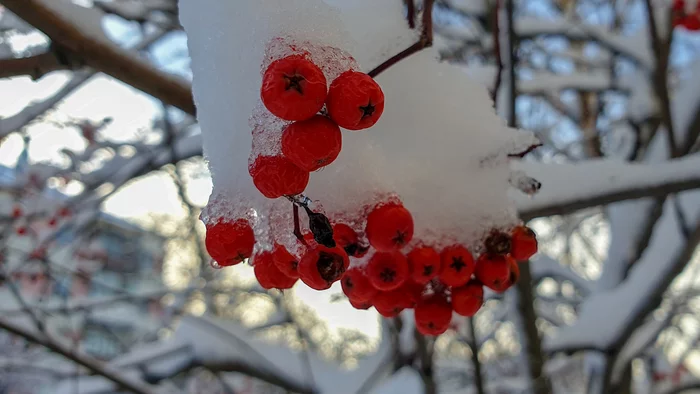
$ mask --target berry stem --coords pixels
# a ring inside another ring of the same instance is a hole
[[[303,245],[308,247],[308,245],[301,232],[300,228],[299,211],[299,207],[295,204],[293,204],[293,214],[294,228],[293,233],[296,237]]]
[[[433,32],[432,11],[435,0],[424,0],[423,4],[422,25],[422,31],[419,40],[401,52],[387,60],[369,72],[367,73],[370,77],[375,78],[381,73],[402,60],[420,51],[425,48],[432,46],[433,40]],[[409,13],[409,17],[410,17],[411,5],[408,5]],[[408,1],[408,4],[412,4],[412,1]],[[409,25],[411,24],[410,18]]]

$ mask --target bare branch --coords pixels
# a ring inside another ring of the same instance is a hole
[[[8,78],[18,76],[27,75],[36,81],[50,72],[62,70],[73,70],[81,67],[80,62],[72,62],[70,58],[63,56],[56,51],[48,51],[33,56],[20,58],[4,59],[0,59],[0,78]]]

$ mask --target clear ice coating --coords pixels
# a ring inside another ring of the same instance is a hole
[[[460,242],[478,252],[483,239],[492,229],[508,229],[519,222],[514,205],[507,195],[512,182],[507,154],[523,151],[537,141],[531,133],[510,128],[496,115],[493,104],[484,87],[469,78],[459,67],[438,62],[435,50],[427,49],[400,62],[376,78],[385,93],[385,111],[378,123],[370,129],[355,132],[343,130],[343,151],[334,163],[314,173],[304,194],[312,200],[311,207],[362,232],[366,215],[373,205],[391,198],[399,198],[415,218],[415,239],[439,246]],[[400,1],[352,0],[258,0],[249,2],[181,0],[181,18],[188,34],[194,77],[193,86],[204,143],[204,150],[213,177],[214,189],[202,216],[204,222],[245,217],[253,223],[259,248],[270,249],[275,241],[297,251],[298,243],[293,235],[292,204],[285,199],[269,200],[256,191],[248,171],[249,161],[260,155],[279,155],[281,133],[287,123],[272,116],[260,102],[260,90],[263,70],[273,61],[293,53],[305,53],[325,72],[329,85],[337,75],[349,69],[367,71],[411,44],[417,33],[407,27]],[[307,223],[303,209],[300,214],[303,229]]]

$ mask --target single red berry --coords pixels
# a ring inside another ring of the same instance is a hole
[[[299,264],[298,269],[301,280],[312,289],[319,290],[325,290],[331,287],[334,282],[340,280],[347,269],[349,265],[349,258],[343,249],[339,247],[332,248],[328,248],[322,245],[316,245],[305,252]]]
[[[284,274],[289,277],[294,278],[299,278],[298,267],[299,262],[298,258],[293,255],[282,245],[276,244],[273,249],[272,254],[273,260],[278,269]]]
[[[510,271],[508,279],[500,285],[496,285],[493,290],[499,293],[503,293],[515,284],[519,280],[520,274],[520,269],[518,265],[516,260],[509,256],[505,256],[509,266]]]
[[[512,246],[510,254],[515,259],[519,261],[524,261],[529,259],[538,251],[538,244],[535,233],[532,230],[525,226],[519,226],[514,229],[512,235]]]
[[[55,227],[57,224],[57,219],[55,218],[51,218],[50,220],[49,218],[48,225],[50,227]]]
[[[229,222],[219,221],[212,225],[208,225],[206,234],[205,243],[209,255],[221,266],[229,266],[241,263],[252,255],[255,242],[255,238],[253,230],[247,220],[243,219],[239,219],[233,222]]]
[[[372,285],[379,290],[386,291],[397,289],[404,283],[409,276],[409,271],[407,259],[399,252],[396,251],[392,252],[376,252],[369,261],[366,268],[367,275]]]
[[[410,307],[410,303],[406,296],[405,292],[400,289],[396,289],[391,291],[380,291],[373,297],[372,302],[377,312],[381,315],[389,318],[398,316],[405,308]]]
[[[339,126],[349,130],[359,130],[371,127],[380,119],[384,109],[384,95],[380,86],[370,77],[366,74],[354,71],[347,71],[342,74],[331,83],[326,104],[330,116]]]
[[[11,215],[13,219],[16,219],[22,216],[23,212],[21,207],[19,206],[14,206]]]
[[[23,226],[21,226],[16,228],[16,233],[21,236],[26,235],[27,231],[27,228]]]
[[[259,156],[249,169],[250,174],[257,189],[266,197],[272,199],[281,197],[287,195],[296,195],[302,193],[308,184],[309,178],[309,173],[295,165],[287,158],[280,156]]]
[[[496,254],[508,254],[511,249],[511,236],[503,232],[497,230],[493,230],[489,235],[484,242],[484,245],[487,253]]]
[[[390,203],[392,204],[379,205],[372,210],[367,217],[366,234],[370,244],[379,251],[388,251],[400,249],[412,240],[414,231],[414,224],[412,216],[406,208],[399,204]]]
[[[299,55],[292,55],[272,62],[263,76],[261,92],[261,98],[266,108],[274,115],[284,120],[295,121],[308,119],[320,111],[323,106],[327,96],[327,81],[321,69],[309,60]]]
[[[339,246],[344,249],[349,256],[359,258],[364,256],[368,252],[368,247],[364,246],[360,243],[358,234],[348,225],[341,223],[337,223],[333,225],[333,237],[337,244]]]
[[[424,335],[429,335],[436,336],[445,332],[449,327],[452,317],[452,307],[443,295],[435,295],[418,303],[415,308],[415,320],[418,331]]]
[[[454,245],[446,248],[440,253],[441,263],[441,272],[439,278],[445,285],[454,287],[463,285],[468,282],[475,270],[475,265],[473,257],[467,248],[460,245]]]
[[[470,317],[474,316],[483,304],[484,291],[481,283],[476,280],[472,280],[463,286],[452,288],[452,306],[455,312],[460,315]]]
[[[340,129],[336,123],[324,116],[317,115],[309,119],[293,123],[286,127],[283,133],[281,142],[282,148],[282,152],[289,160],[302,169],[309,172],[317,170],[332,163],[338,156],[342,147],[342,137]]]
[[[689,14],[683,18],[681,23],[683,27],[690,31],[696,31],[700,30],[700,16],[699,16],[695,14]]]
[[[424,246],[413,249],[407,256],[412,278],[416,282],[420,284],[426,284],[432,279],[440,273],[440,265],[441,267],[440,255],[436,252],[434,248]]]
[[[348,270],[343,276],[341,280],[341,284],[343,291],[347,297],[353,300],[361,302],[371,300],[377,292],[377,290],[370,282],[363,268],[355,267]]]
[[[298,278],[290,278],[278,269],[274,261],[273,254],[274,253],[266,251],[257,254],[253,257],[254,271],[256,277],[260,285],[265,289],[290,289],[296,282]]]
[[[476,264],[475,276],[485,286],[495,291],[500,291],[510,276],[510,265],[506,256],[485,254],[480,256]]]
[[[372,303],[369,301],[356,301],[352,299],[349,299],[350,304],[356,309],[361,310],[367,310],[372,307]]]

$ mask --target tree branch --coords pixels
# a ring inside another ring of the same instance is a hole
[[[2,0],[2,4],[9,10],[47,35],[55,45],[71,57],[78,59],[94,69],[105,73],[123,82],[191,115],[195,115],[196,111],[189,84],[173,76],[168,75],[156,69],[144,61],[128,54],[126,51],[102,37],[96,37],[89,30],[73,24],[67,13],[63,14],[57,11],[64,4],[53,4],[49,6],[47,2],[40,0]],[[65,2],[65,6],[79,7],[69,2]]]
[[[117,369],[107,366],[92,358],[78,353],[74,351],[68,346],[59,343],[52,340],[46,336],[26,330],[24,327],[4,318],[0,318],[0,328],[10,333],[23,338],[30,342],[43,346],[52,351],[86,368],[93,373],[101,376],[113,382],[118,386],[137,394],[156,394],[155,390],[144,382],[123,376]]]
[[[64,56],[58,52],[59,50],[55,49],[32,56],[20,58],[0,59],[0,78],[6,78],[27,75],[36,81],[50,72],[64,70],[75,70],[82,66],[81,62],[73,61],[70,57]]]
[[[418,41],[403,51],[387,60],[372,70],[368,72],[369,77],[376,78],[381,73],[402,60],[416,53],[425,48],[432,46],[433,40],[433,30],[432,13],[435,0],[424,0],[422,20],[422,31]],[[412,7],[409,6],[409,13]]]

